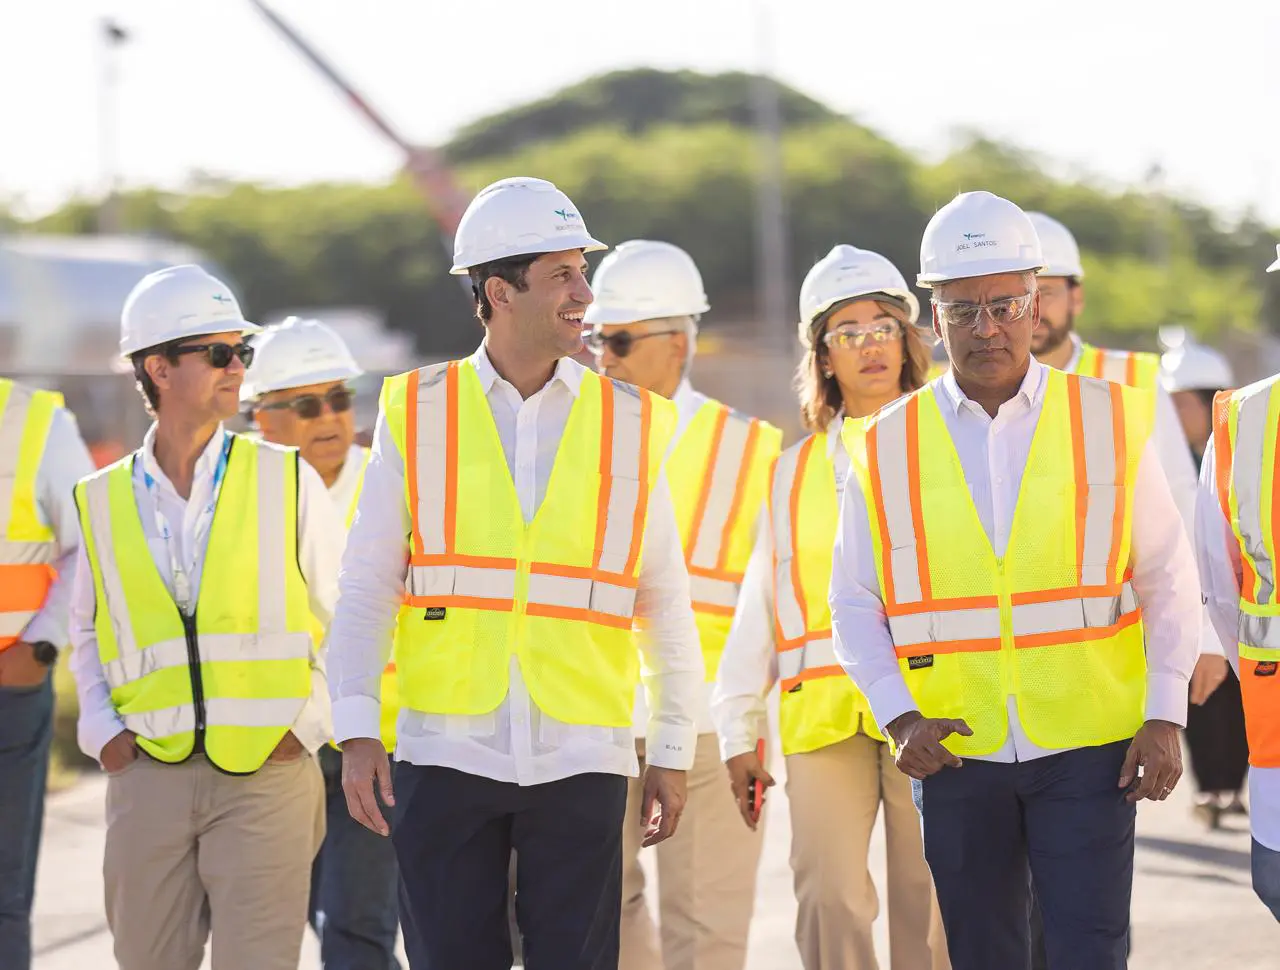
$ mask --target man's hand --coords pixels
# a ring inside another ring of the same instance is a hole
[[[1132,804],[1142,799],[1163,800],[1173,791],[1182,774],[1181,744],[1178,725],[1160,720],[1148,720],[1137,732],[1128,750],[1117,787],[1126,788],[1137,781],[1135,788],[1126,794],[1126,800]],[[1138,774],[1139,766],[1143,769],[1140,778]]]
[[[645,827],[645,835],[642,842],[642,848],[655,845],[671,837],[676,831],[680,816],[685,806],[687,778],[684,770],[669,769],[648,765],[644,773],[641,822]]]
[[[755,780],[759,779],[766,789],[775,786],[775,781],[761,764],[755,750],[730,758],[726,763],[733,793],[743,819],[751,830],[755,831],[758,823],[749,805],[749,794]],[[756,806],[756,815],[762,806]]]
[[[18,641],[0,652],[0,687],[23,688],[35,687],[41,685],[49,675],[50,668],[36,660],[32,646],[24,641]]]
[[[388,756],[381,740],[370,738],[353,738],[342,742],[342,783],[349,813],[354,820],[379,835],[388,836],[391,831],[379,807],[374,787],[376,783],[383,802],[388,806],[394,805],[391,772]]]
[[[109,774],[120,772],[140,756],[136,743],[136,733],[126,729],[118,734],[107,743],[100,752],[99,759],[102,768]]]
[[[963,761],[944,747],[941,742],[952,734],[971,736],[973,732],[963,719],[926,718],[918,711],[910,711],[898,717],[887,726],[887,733],[894,739],[896,747],[895,761],[899,770],[913,778],[921,780],[947,767],[962,767]]]
[[[1199,706],[1204,704],[1218,687],[1225,681],[1230,666],[1224,656],[1203,653],[1198,659],[1191,678],[1189,699],[1192,704]]]
[[[284,736],[268,756],[268,761],[274,763],[286,763],[299,760],[306,752],[302,744],[291,731],[287,731]]]

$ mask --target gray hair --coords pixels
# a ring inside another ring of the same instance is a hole
[[[668,330],[686,334],[687,340],[687,350],[681,373],[681,380],[686,379],[691,369],[696,350],[698,327],[700,315],[683,315],[677,316],[649,319],[649,332]]]

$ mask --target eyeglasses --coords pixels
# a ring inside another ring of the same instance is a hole
[[[584,342],[588,350],[596,356],[602,356],[606,347],[615,356],[621,359],[628,356],[636,342],[650,337],[675,334],[681,331],[667,330],[636,334],[625,330],[606,335],[600,329],[594,329],[584,336]]]
[[[262,410],[292,410],[301,420],[313,420],[321,416],[326,404],[335,415],[351,409],[355,392],[348,387],[339,386],[331,389],[322,396],[317,394],[304,394],[290,399],[261,405]]]
[[[170,356],[175,357],[187,354],[203,353],[208,363],[215,368],[224,369],[229,366],[233,358],[238,358],[246,368],[250,366],[254,358],[255,348],[248,343],[242,342],[234,345],[219,343],[181,345],[169,351]]]
[[[935,302],[942,320],[945,324],[955,327],[969,329],[975,329],[984,310],[996,326],[1007,327],[1025,316],[1030,308],[1034,293],[1028,293],[1020,296],[1007,298],[987,303]]]
[[[865,326],[844,326],[823,335],[823,342],[828,348],[845,350],[862,347],[869,340],[876,344],[884,343],[899,337],[902,331],[900,322],[894,320],[888,320]]]

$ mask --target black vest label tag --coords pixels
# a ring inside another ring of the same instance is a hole
[[[934,655],[921,655],[908,658],[908,669],[915,670],[932,667],[934,663]]]
[[[1277,662],[1258,662],[1254,670],[1254,675],[1260,677],[1275,676],[1277,671]]]
[[[446,607],[429,607],[425,609],[424,619],[429,621],[436,620],[443,620],[446,616]]]

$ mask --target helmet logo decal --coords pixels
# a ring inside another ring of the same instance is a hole
[[[230,304],[232,301],[230,297],[222,294],[215,294],[211,297],[213,299],[221,304]]]

